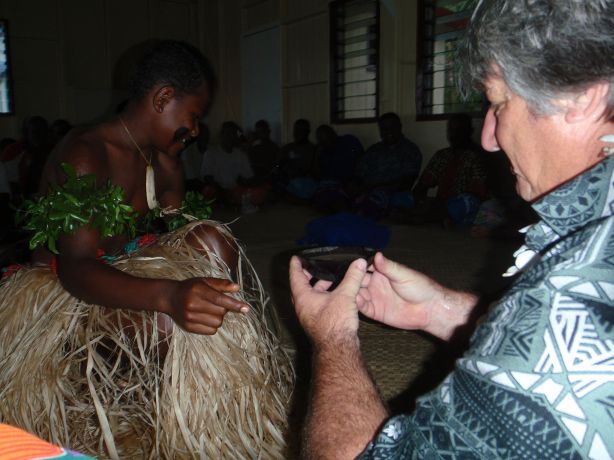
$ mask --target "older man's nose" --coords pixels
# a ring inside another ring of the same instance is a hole
[[[484,122],[481,135],[481,142],[482,146],[486,151],[493,152],[497,151],[501,149],[496,138],[497,119],[494,113],[494,109],[490,108],[487,113]]]

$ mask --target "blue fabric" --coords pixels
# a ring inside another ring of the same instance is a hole
[[[296,197],[303,199],[308,199],[312,198],[316,191],[318,184],[313,178],[305,176],[307,177],[298,177],[290,180],[287,186],[286,191]]]
[[[474,195],[467,193],[463,193],[449,199],[447,203],[448,214],[453,223],[460,226],[468,226],[472,224],[476,216],[480,206],[480,200]]]
[[[415,200],[412,193],[409,191],[399,191],[401,192],[396,192],[391,195],[390,200],[390,206],[394,208],[408,209],[412,209],[415,205]]]
[[[340,213],[329,216],[318,218],[310,222],[306,226],[306,235],[296,242],[302,245],[339,246],[352,246],[369,247],[378,249],[382,249],[388,245],[390,238],[390,229],[386,226],[377,224],[370,220],[350,213]]]

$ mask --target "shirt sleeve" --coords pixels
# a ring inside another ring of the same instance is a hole
[[[248,157],[244,152],[240,152],[240,158],[239,175],[246,179],[252,178],[254,175],[254,173]]]

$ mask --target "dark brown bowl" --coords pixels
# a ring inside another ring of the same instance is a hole
[[[368,247],[351,247],[328,246],[324,247],[318,247],[301,250],[297,254],[301,260],[302,265],[316,280],[322,280],[333,281],[329,290],[334,289],[342,280],[350,264],[355,260],[359,258],[365,259],[369,265],[372,263],[376,250]]]

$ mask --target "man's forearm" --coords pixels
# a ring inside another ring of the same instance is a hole
[[[304,451],[306,459],[354,459],[366,446],[388,415],[373,381],[365,367],[359,347],[359,341],[357,337],[314,346],[312,395],[306,427]]]

